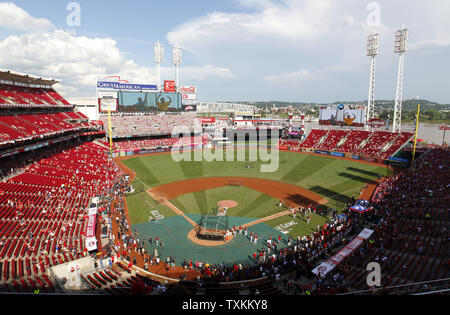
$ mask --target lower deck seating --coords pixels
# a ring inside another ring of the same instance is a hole
[[[20,289],[22,280],[27,281],[31,279],[39,286],[51,290],[50,284],[51,280],[46,279],[46,270],[51,266],[83,257],[85,253],[84,231],[86,227],[87,210],[90,198],[100,196],[107,196],[111,188],[121,177],[122,173],[107,154],[102,146],[92,143],[86,143],[73,147],[69,147],[49,157],[43,158],[26,167],[22,174],[0,183],[0,280],[8,283],[8,288],[12,288],[11,281],[16,281]]]
[[[407,144],[413,135],[412,133],[402,132],[404,133],[396,133],[384,131],[346,130],[312,130],[309,136],[301,143],[300,147],[307,148],[311,148],[328,151],[335,151],[345,153],[362,155],[373,158],[387,159]],[[323,137],[324,141],[320,142]]]

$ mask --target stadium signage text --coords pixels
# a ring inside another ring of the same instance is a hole
[[[164,92],[175,92],[176,90],[176,85],[175,81],[170,81],[166,80],[165,82],[164,80]]]
[[[180,88],[180,92],[184,94],[196,94],[197,92],[197,88],[194,86],[181,86]]]
[[[158,86],[154,85],[150,85],[132,84],[123,84],[115,82],[112,82],[100,81],[98,82],[97,83],[97,88],[109,89],[118,90],[133,90],[137,91],[148,90],[156,91]]]
[[[342,262],[344,259],[348,257],[360,247],[375,231],[366,228],[357,236],[349,243],[336,254],[332,257],[326,261],[325,261],[315,268],[312,272],[317,275],[324,276]]]
[[[329,155],[329,152],[328,151],[316,150],[315,149],[315,153],[325,155]]]
[[[336,152],[330,152],[330,155],[333,156],[341,157],[345,157],[345,154],[344,153]]]

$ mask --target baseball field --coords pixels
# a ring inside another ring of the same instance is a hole
[[[195,244],[186,236],[203,214],[214,214],[220,201],[231,201],[233,205],[226,210],[230,226],[248,225],[249,231],[259,232],[262,241],[282,234],[284,244],[288,237],[308,234],[327,222],[328,218],[317,214],[311,214],[309,224],[305,218],[295,217],[286,212],[289,206],[306,205],[311,204],[318,207],[335,209],[341,211],[348,198],[359,196],[362,188],[368,183],[372,183],[380,176],[388,176],[391,171],[387,168],[380,165],[318,155],[293,152],[279,151],[277,171],[271,172],[261,172],[260,166],[269,163],[260,159],[250,161],[249,151],[245,151],[245,161],[237,161],[236,152],[234,161],[175,161],[170,153],[143,155],[127,158],[121,158],[119,163],[131,174],[135,174],[133,185],[135,192],[127,197],[127,204],[132,228],[138,231],[142,238],[156,235],[167,242],[162,255],[195,257],[211,263],[229,261],[245,261],[251,253],[252,248],[242,236],[236,237],[232,242],[213,248]],[[281,199],[284,206],[278,206]]]

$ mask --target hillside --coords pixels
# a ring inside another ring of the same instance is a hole
[[[285,107],[292,106],[297,109],[300,108],[304,108],[321,106],[333,104],[338,104],[342,103],[348,105],[363,105],[367,104],[367,101],[337,101],[333,103],[313,103],[293,102],[275,101],[253,102],[245,102],[241,101],[233,103],[243,103],[257,106],[259,108],[265,108],[266,106],[270,108],[274,106],[277,107]],[[415,99],[403,100],[403,110],[409,111],[417,109],[417,104],[421,103],[421,108],[424,110],[434,109],[439,111],[444,110],[450,110],[450,104],[442,104],[427,100],[422,99],[418,100]],[[395,101],[393,100],[377,100],[375,103],[376,109],[377,111],[386,109],[393,108]]]

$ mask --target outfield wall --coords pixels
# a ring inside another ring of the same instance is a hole
[[[332,151],[320,150],[305,148],[286,146],[280,146],[278,150],[285,151],[302,152],[309,153],[313,153],[321,155],[325,155],[333,157],[338,157],[350,159],[355,160],[370,162],[382,164],[386,164],[390,165],[391,164],[403,166],[407,166],[410,160],[401,158],[393,157],[389,157],[389,159],[385,159],[373,158],[362,155],[355,154],[349,153],[345,153]]]
[[[382,165],[409,166],[409,160],[400,158],[392,157],[386,160],[382,159],[378,159],[350,153],[345,153],[332,151],[318,150],[306,148],[301,148],[285,146],[278,146],[280,151],[294,152],[315,154],[347,159],[362,162],[376,163]],[[117,150],[113,151],[112,156],[113,158],[122,157],[129,157],[137,155],[170,152],[173,150],[179,150],[182,148],[174,148],[171,146],[157,146],[159,147],[144,148],[129,150]],[[189,149],[194,150],[203,149],[203,145],[191,145]],[[247,148],[247,144],[237,145],[234,147],[243,149]],[[265,144],[258,144],[258,146],[268,146]],[[183,149],[187,149],[184,146]]]

